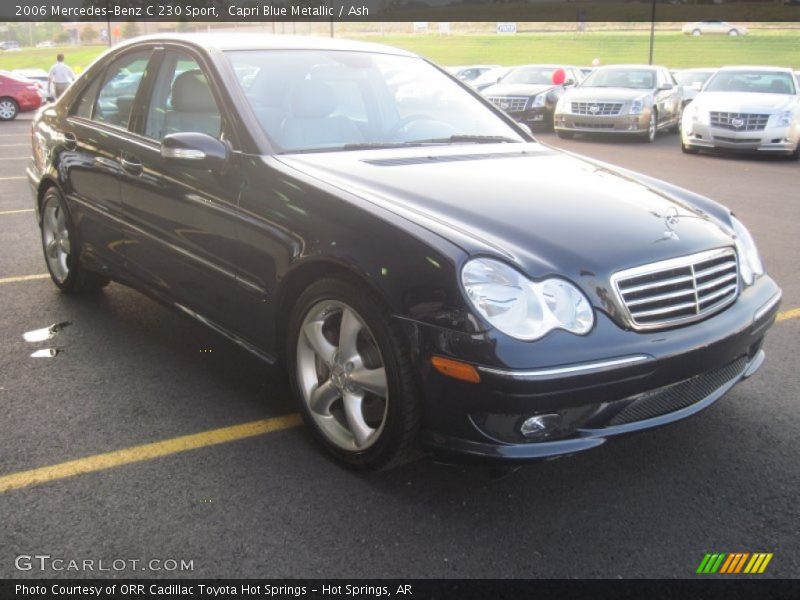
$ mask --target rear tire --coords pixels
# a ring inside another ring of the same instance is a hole
[[[42,245],[46,264],[53,283],[64,293],[80,293],[95,292],[107,285],[109,280],[101,275],[86,269],[80,264],[78,236],[62,196],[54,186],[45,191],[41,206],[42,221],[40,226]]]
[[[17,103],[13,98],[7,97],[2,97],[0,100],[0,121],[9,121],[15,119],[19,112],[19,107]]]
[[[381,299],[366,285],[345,279],[332,278],[318,281],[306,289],[295,302],[289,318],[286,358],[293,393],[308,428],[317,442],[342,465],[358,470],[388,469],[405,461],[416,445],[420,423],[421,408],[416,392],[411,362],[404,338]]]

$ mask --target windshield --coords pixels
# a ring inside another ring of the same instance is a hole
[[[643,89],[655,89],[656,74],[654,70],[650,69],[638,69],[616,68],[605,67],[595,71],[587,77],[581,85],[582,88],[589,87],[609,87]]]
[[[553,85],[553,81],[552,76],[557,67],[522,67],[511,70],[504,78],[502,83],[506,84]]]
[[[338,150],[430,143],[475,143],[485,141],[525,141],[514,129],[457,83],[420,58],[346,51],[298,50],[254,50],[226,52],[250,104],[268,138],[283,152]]]
[[[790,73],[766,71],[720,71],[709,81],[704,91],[727,92],[738,92],[784,94],[793,95],[796,89],[794,79]]]
[[[685,86],[691,86],[697,83],[702,84],[710,78],[714,71],[680,71],[673,74],[673,75],[678,84]]]

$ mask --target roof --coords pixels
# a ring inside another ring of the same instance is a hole
[[[773,66],[757,66],[737,65],[735,66],[725,66],[718,69],[721,71],[774,71],[792,73],[792,68]]]
[[[651,69],[662,68],[661,65],[635,64],[609,64],[607,65],[601,65],[596,67],[596,69],[611,68],[618,68],[641,69]]]
[[[283,49],[336,50],[390,54],[402,56],[417,56],[412,53],[386,45],[324,37],[281,35],[276,34],[226,33],[193,33],[189,34],[157,34],[137,37],[127,41],[123,44],[134,44],[146,41],[157,42],[184,42],[203,48],[225,51],[266,49],[273,50]]]

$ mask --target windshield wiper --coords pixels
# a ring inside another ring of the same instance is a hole
[[[463,134],[461,135],[454,135],[443,138],[435,138],[418,140],[409,143],[432,144],[465,143],[520,143],[520,140],[504,136],[486,135],[479,135]]]

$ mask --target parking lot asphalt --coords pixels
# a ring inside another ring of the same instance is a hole
[[[651,145],[625,141],[559,140],[552,134],[538,135],[542,141],[668,180],[728,204],[752,230],[770,272],[784,289],[784,319],[775,325],[766,342],[767,361],[759,373],[697,416],[661,429],[615,440],[591,452],[511,470],[442,464],[425,457],[391,472],[360,476],[334,465],[317,451],[302,428],[290,424],[262,434],[69,477],[57,474],[44,483],[2,489],[2,476],[182,436],[295,413],[283,377],[209,331],[115,283],[95,297],[64,297],[45,278],[16,279],[46,273],[24,173],[30,133],[29,117],[0,125],[0,376],[0,577],[72,576],[319,577],[691,577],[706,552],[774,552],[764,577],[800,577],[798,519],[800,400],[800,319],[785,311],[800,307],[800,186],[800,164],[778,159],[682,155],[677,136],[664,134]],[[192,560],[194,570],[181,573],[126,569],[111,572],[17,571],[14,557],[37,554],[76,560]],[[69,321],[50,341],[26,342],[24,332]],[[32,358],[30,353],[47,347],[59,351],[53,358]]]

